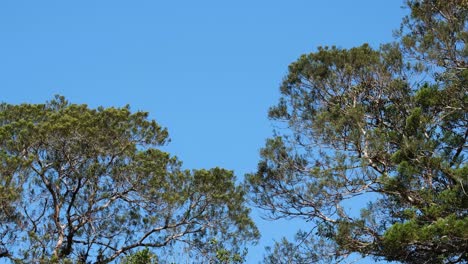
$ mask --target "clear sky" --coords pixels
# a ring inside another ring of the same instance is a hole
[[[254,172],[259,158],[258,151],[272,132],[272,127],[267,118],[267,109],[279,99],[278,87],[287,70],[287,66],[302,54],[314,51],[319,45],[335,45],[346,49],[366,42],[375,47],[382,43],[392,41],[392,30],[397,29],[406,10],[401,8],[403,0],[239,0],[233,1],[211,0],[184,1],[136,0],[82,0],[78,1],[48,0],[1,0],[0,8],[0,101],[11,103],[40,103],[50,99],[55,94],[61,94],[74,103],[85,103],[91,106],[122,106],[129,103],[133,110],[150,111],[150,116],[169,129],[172,141],[166,149],[183,160],[185,168],[208,168],[218,166],[234,170],[241,181],[245,173]],[[294,231],[296,223],[273,223],[260,220],[254,211],[262,236],[259,246],[250,249],[248,263],[256,263],[262,258],[264,246],[272,244],[273,239]]]

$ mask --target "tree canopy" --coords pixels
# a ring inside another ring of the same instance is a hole
[[[303,55],[289,66],[289,71],[281,87],[280,102],[269,110],[269,117],[280,127],[262,150],[257,172],[247,177],[253,201],[272,218],[299,218],[311,223],[311,229],[298,232],[295,242],[283,240],[271,248],[265,259],[265,263],[310,263],[339,261],[354,253],[379,259],[407,263],[468,263],[468,183],[467,146],[468,128],[467,49],[468,35],[467,29],[468,5],[467,0],[411,0],[405,1],[411,12],[403,21],[397,35],[399,42],[381,45],[377,50],[366,44],[355,48],[321,47],[315,52]],[[368,201],[367,206],[357,207],[364,201]]]
[[[0,263],[122,263],[129,264],[173,262],[175,257],[185,255],[190,263],[243,263],[249,242],[254,244],[260,235],[249,214],[248,197],[272,219],[302,219],[307,223],[308,229],[298,231],[293,241],[284,238],[268,249],[264,263],[329,263],[342,261],[353,255],[404,263],[468,263],[468,182],[467,149],[468,127],[468,0],[405,0],[409,13],[395,33],[397,41],[376,47],[365,44],[354,48],[320,47],[314,52],[303,55],[291,64],[280,88],[281,96],[278,103],[269,109],[269,117],[278,128],[261,151],[257,171],[246,176],[244,185],[238,184],[234,172],[221,168],[186,170],[179,159],[161,149],[169,140],[167,131],[143,111],[132,112],[129,106],[91,108],[86,105],[72,104],[60,95],[43,104],[0,104]]]
[[[122,260],[126,263],[140,263],[143,258],[152,259],[164,263],[164,250],[168,249],[184,251],[191,255],[193,261],[216,263],[242,259],[246,245],[257,240],[258,232],[249,215],[250,209],[246,207],[245,192],[244,188],[236,184],[233,172],[219,168],[207,170],[182,170],[180,160],[157,148],[168,142],[168,133],[144,112],[131,112],[128,106],[92,109],[87,106],[69,103],[65,98],[59,96],[44,104],[0,105],[0,231],[0,259],[8,259],[17,263],[108,263]]]

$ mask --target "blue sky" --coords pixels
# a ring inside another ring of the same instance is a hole
[[[254,172],[259,158],[258,152],[273,129],[267,118],[267,111],[279,98],[279,84],[287,72],[287,66],[302,54],[314,51],[319,45],[335,45],[344,49],[368,42],[374,47],[392,40],[392,30],[397,29],[402,17],[408,11],[401,8],[403,1],[373,0],[297,0],[177,1],[141,0],[133,1],[109,0],[51,1],[4,0],[0,2],[0,101],[11,103],[39,103],[51,99],[54,94],[64,95],[73,103],[86,103],[93,107],[131,105],[132,109],[148,111],[150,116],[169,129],[172,141],[166,149],[183,160],[185,168],[208,168],[218,166],[234,170],[241,180],[245,173]],[[264,246],[272,244],[273,239],[281,237],[283,231],[293,233],[296,223],[274,223],[258,220],[263,236],[259,246],[250,249],[248,263],[254,263],[261,259]]]

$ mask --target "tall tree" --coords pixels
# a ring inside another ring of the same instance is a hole
[[[278,263],[285,259],[291,263],[314,263],[319,260],[328,263],[341,260],[354,253],[386,260],[407,263],[468,263],[468,173],[467,160],[468,110],[467,30],[468,0],[412,0],[405,2],[412,12],[404,19],[398,35],[401,43],[382,45],[378,50],[366,45],[349,49],[321,47],[317,52],[302,56],[289,66],[289,72],[281,87],[281,97],[278,104],[270,109],[269,117],[280,124],[285,124],[261,151],[262,159],[255,174],[248,175],[248,180],[253,200],[273,218],[300,218],[313,223],[311,229],[299,232],[296,243],[285,241],[276,244],[266,257],[265,263]],[[369,201],[367,205],[356,209],[358,202]]]
[[[186,250],[203,260],[205,256],[215,260],[216,252],[211,252],[210,242],[216,240],[225,254],[236,256],[242,253],[244,246],[257,238],[258,233],[245,204],[245,189],[235,184],[233,172],[218,168],[207,170],[182,171],[180,161],[157,148],[168,141],[168,133],[144,112],[131,112],[128,106],[123,108],[103,108],[91,109],[84,105],[71,104],[61,96],[45,104],[0,105],[0,188],[1,218],[0,231],[0,256],[21,263],[49,263],[53,262],[94,263],[107,263],[117,261],[134,252],[144,249],[145,257],[140,252],[127,262],[161,253],[157,249],[171,247]]]

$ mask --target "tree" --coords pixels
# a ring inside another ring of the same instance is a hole
[[[58,96],[47,104],[29,104],[13,105],[4,103],[0,105],[0,188],[1,218],[0,233],[0,256],[16,262],[33,263],[69,262],[78,263],[107,263],[121,260],[125,256],[147,247],[146,255],[137,254],[135,258],[162,254],[168,248],[187,250],[201,258],[215,254],[210,252],[209,242],[216,239],[229,254],[235,255],[258,237],[258,231],[249,216],[249,209],[246,205],[244,188],[235,184],[234,172],[218,168],[207,170],[182,170],[180,161],[157,148],[168,142],[168,133],[144,112],[131,112],[128,106],[121,108],[103,108],[91,109],[85,105],[71,104],[62,97]]]
[[[272,218],[300,218],[313,223],[311,230],[300,231],[296,243],[285,241],[276,244],[266,257],[264,262],[271,263],[286,257],[292,259],[289,263],[308,263],[314,258],[328,263],[342,260],[353,253],[385,260],[407,263],[468,263],[468,171],[467,162],[468,108],[467,30],[468,0],[408,0],[407,5],[412,11],[403,21],[398,37],[401,42],[382,45],[378,50],[366,45],[349,49],[320,47],[317,52],[302,56],[289,66],[289,72],[281,87],[280,102],[269,110],[269,117],[279,125],[285,124],[262,150],[257,172],[246,177],[254,202]],[[356,208],[357,203],[368,200],[367,206]]]

